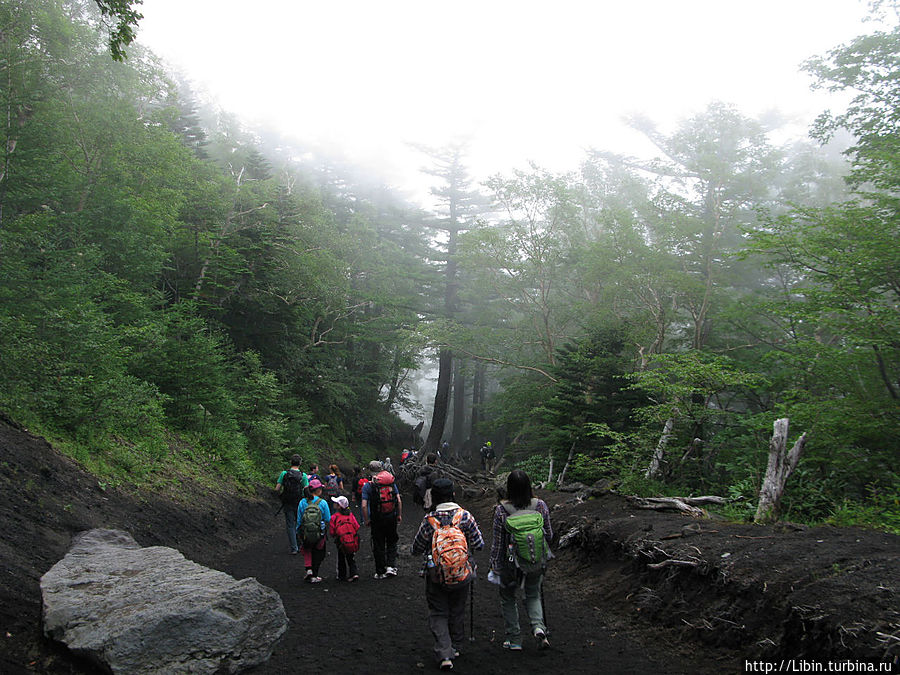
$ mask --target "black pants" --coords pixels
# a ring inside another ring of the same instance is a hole
[[[396,567],[397,545],[399,537],[397,530],[397,519],[394,515],[387,517],[373,518],[371,522],[371,531],[373,555],[377,574],[384,574],[387,567]]]
[[[357,564],[355,560],[355,553],[347,553],[343,551],[339,544],[337,547],[337,575],[338,579],[345,580],[358,575]]]

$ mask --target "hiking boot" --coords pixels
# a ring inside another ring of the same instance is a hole
[[[444,671],[448,671],[453,669],[453,664],[452,660],[448,659],[443,659],[440,664],[440,669]]]
[[[305,581],[307,581],[307,582],[314,576],[312,570],[307,568],[305,576]]]
[[[517,643],[512,642],[506,639],[503,644],[503,648],[512,651],[522,651],[522,645]]]
[[[549,648],[550,644],[548,639],[544,630],[540,628],[535,628],[533,633],[535,638],[537,641],[539,650],[543,650]]]
[[[397,569],[394,567],[387,567],[386,569],[385,576],[392,577],[396,577],[398,573]]]

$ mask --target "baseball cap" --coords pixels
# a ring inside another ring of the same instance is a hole
[[[319,480],[318,479],[314,479],[309,482],[309,488],[312,490],[318,489],[323,487],[323,483]]]
[[[344,508],[348,508],[350,504],[346,496],[340,495],[341,496],[331,497],[331,501],[335,502],[339,507]]]

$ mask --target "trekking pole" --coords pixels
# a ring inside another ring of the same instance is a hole
[[[543,575],[541,579],[540,596],[541,604],[544,624],[545,626],[545,631],[549,636],[549,627],[546,610],[546,606],[544,596],[544,581],[545,579]]]
[[[471,579],[470,588],[470,642],[475,642],[474,629],[474,593],[475,579]]]

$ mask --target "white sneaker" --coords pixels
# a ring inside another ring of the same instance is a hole
[[[383,579],[385,579],[387,575],[385,574],[381,574],[377,573],[375,574],[374,575],[374,579],[378,580]]]
[[[394,567],[387,567],[386,569],[385,576],[394,577],[396,577],[398,573],[397,569]]]

